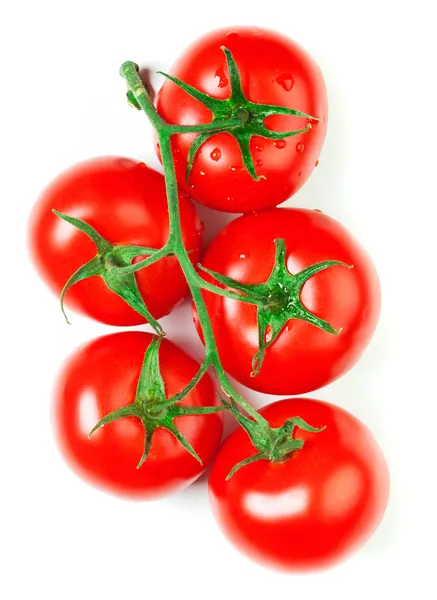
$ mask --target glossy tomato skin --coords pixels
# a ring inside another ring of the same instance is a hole
[[[152,499],[184,488],[192,483],[206,467],[220,444],[222,433],[222,418],[220,414],[177,417],[174,422],[203,460],[203,466],[189,454],[170,432],[159,428],[155,431],[150,455],[140,469],[136,467],[143,453],[144,429],[139,419],[131,417],[121,419],[101,427],[88,439],[89,432],[98,421],[109,413],[133,401],[145,352],[152,338],[151,334],[137,331],[119,333],[100,337],[79,348],[67,361],[59,375],[53,397],[53,420],[58,444],[69,465],[84,479],[106,491],[133,499]],[[199,365],[176,345],[165,339],[161,343],[159,354],[161,372],[168,398],[183,389],[197,372]],[[181,404],[189,406],[213,406],[219,402],[211,378],[206,374],[192,392],[185,397]]]
[[[264,361],[257,376],[251,377],[253,357],[258,349],[256,310],[254,306],[205,292],[204,296],[215,334],[221,360],[226,371],[241,383],[257,391],[272,394],[298,394],[310,392],[328,384],[344,374],[357,362],[373,335],[380,314],[380,285],[373,263],[363,248],[339,222],[316,210],[277,208],[272,210],[242,216],[228,224],[210,244],[202,260],[203,266],[245,283],[260,283],[267,280],[273,267],[275,256],[274,239],[284,238],[287,255],[287,268],[292,273],[296,273],[312,264],[326,260],[339,260],[354,266],[351,270],[341,266],[332,267],[315,275],[304,284],[300,298],[305,307],[319,317],[327,321],[336,329],[343,329],[339,335],[330,334],[302,320],[289,320],[276,340],[266,351]],[[204,278],[212,282],[212,278],[202,272]],[[195,324],[200,331],[196,312]]]
[[[233,27],[214,31],[195,41],[182,55],[169,73],[214,97],[224,99],[230,96],[229,76],[224,54],[220,47],[224,46],[232,52],[241,74],[243,91],[249,100],[256,103],[273,104],[299,110],[320,119],[312,122],[311,131],[278,142],[255,136],[251,141],[251,149],[257,174],[266,178],[256,182],[243,168],[240,150],[234,138],[226,133],[217,134],[204,143],[195,161],[188,185],[185,180],[187,154],[195,135],[191,134],[173,136],[174,157],[178,182],[195,200],[211,208],[228,212],[245,212],[273,207],[281,203],[298,191],[310,176],[319,158],[325,137],[327,124],[327,98],[324,80],[319,68],[309,55],[296,43],[283,35],[262,28]],[[174,124],[191,125],[210,122],[211,112],[170,81],[166,81],[157,96],[157,109],[164,118]],[[273,116],[267,119],[266,126],[275,131],[301,130],[309,121],[297,117]]]
[[[79,267],[96,256],[96,245],[82,232],[53,214],[52,209],[86,221],[111,243],[159,248],[166,243],[168,232],[168,214],[164,179],[162,175],[133,159],[111,156],[91,159],[73,166],[55,179],[40,196],[31,214],[29,238],[31,255],[42,278],[58,296],[67,280]],[[108,288],[100,277],[94,277],[75,284],[69,289],[65,297],[66,306],[96,320],[110,325],[125,326],[144,323],[145,319]],[[147,307],[156,319],[167,314],[181,301],[188,291],[185,279],[175,257],[168,257],[135,274],[139,288]],[[201,245],[201,223],[192,204],[184,193],[180,192],[179,197],[183,237],[186,247],[192,250],[190,257],[194,265],[198,259]]]
[[[209,481],[210,499],[214,515],[225,534],[242,552],[265,565],[291,571],[325,568],[341,561],[368,539],[379,525],[387,505],[389,493],[389,472],[384,456],[368,428],[354,416],[339,407],[316,400],[298,398],[278,401],[267,406],[260,411],[272,427],[279,427],[290,417],[299,416],[312,425],[327,428],[319,433],[311,433],[296,429],[293,437],[306,440],[303,449],[296,452],[290,459],[275,463],[263,460],[243,467],[226,482],[226,476],[235,464],[256,453],[247,435],[241,428],[234,432],[224,442],[212,466]]]

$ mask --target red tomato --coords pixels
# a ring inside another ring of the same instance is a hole
[[[319,211],[277,208],[269,211],[245,215],[229,223],[212,242],[203,257],[202,265],[214,271],[245,283],[261,283],[268,279],[275,261],[275,239],[285,239],[287,270],[294,274],[315,263],[327,260],[338,260],[354,266],[350,269],[340,266],[331,267],[314,275],[304,284],[300,294],[300,301],[306,309],[342,332],[335,336],[303,320],[294,319],[287,321],[275,341],[266,349],[264,361],[257,376],[252,377],[252,360],[259,347],[257,325],[257,310],[255,306],[204,291],[204,296],[212,323],[221,360],[225,370],[237,380],[252,389],[271,394],[301,394],[317,389],[333,381],[348,371],[357,361],[370,341],[378,320],[380,309],[380,290],[378,277],[370,259],[364,250],[342,225]],[[211,282],[215,281],[203,272],[202,277]],[[201,330],[195,313],[196,327]]]
[[[239,550],[262,563],[288,570],[312,569],[329,566],[344,558],[370,537],[381,521],[387,504],[389,492],[389,473],[384,457],[368,428],[354,416],[339,407],[320,401],[300,398],[283,400],[271,404],[260,411],[272,427],[280,427],[287,419],[298,416],[315,427],[327,426],[321,433],[309,433],[296,428],[294,438],[305,440],[304,446],[289,458],[277,463],[260,460],[241,468],[226,482],[226,477],[236,463],[257,453],[245,431],[240,429],[231,434],[224,442],[213,464],[209,480],[210,499],[213,511],[222,529]]]
[[[96,255],[96,246],[84,233],[52,213],[52,209],[83,220],[93,227],[109,242],[124,245],[139,245],[154,248],[161,248],[168,239],[168,214],[164,179],[162,175],[133,159],[109,156],[96,158],[77,164],[56,178],[42,194],[32,212],[30,224],[30,242],[32,255],[41,276],[58,296],[64,285],[72,274]],[[98,321],[112,325],[123,326],[145,323],[145,319],[108,288],[101,277],[92,277],[75,284],[66,293],[66,305]],[[148,309],[156,319],[167,314],[181,301],[188,291],[186,281],[175,257],[167,257],[135,274],[139,290]],[[182,191],[179,196],[184,244],[191,252],[190,257],[194,264],[198,260],[201,244],[201,223],[192,204]]]
[[[145,352],[152,338],[152,334],[140,332],[124,332],[98,338],[79,348],[68,360],[59,376],[54,397],[54,423],[60,448],[70,465],[85,479],[110,492],[134,498],[153,498],[179,490],[191,484],[207,466],[218,447],[222,434],[222,419],[220,414],[178,416],[173,422],[195,449],[203,462],[203,467],[168,430],[157,428],[152,439],[152,446],[149,456],[140,468],[136,469],[143,452],[145,430],[139,418],[127,417],[107,424],[97,430],[87,439],[91,429],[107,414],[133,402]],[[186,386],[197,372],[199,365],[176,345],[165,339],[161,343],[159,354],[160,367],[167,397],[172,397]],[[211,378],[206,374],[195,388],[182,400],[181,405],[201,407],[218,405],[218,400]]]
[[[303,49],[290,39],[272,31],[245,27],[236,27],[214,31],[200,38],[185,51],[170,71],[171,75],[216,98],[225,99],[230,96],[229,74],[222,45],[231,51],[241,74],[243,91],[247,99],[255,103],[272,104],[295,109],[322,120],[311,121],[312,129],[306,133],[279,141],[253,136],[250,145],[257,175],[266,177],[257,182],[245,171],[237,141],[227,133],[221,133],[209,138],[203,145],[197,156],[187,185],[185,175],[188,151],[195,134],[173,136],[174,157],[178,182],[198,202],[215,209],[230,212],[245,212],[273,207],[289,198],[307,181],[318,160],[325,137],[327,122],[327,97],[323,77],[317,65]],[[166,81],[157,96],[157,110],[171,124],[196,125],[211,121],[211,111],[170,81]],[[308,120],[300,117],[275,115],[268,118],[265,125],[274,131],[300,130],[307,125]]]

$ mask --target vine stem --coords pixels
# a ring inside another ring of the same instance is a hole
[[[161,159],[163,164],[166,187],[169,217],[169,237],[165,245],[178,260],[185,277],[196,308],[205,344],[206,357],[205,362],[207,366],[213,366],[223,392],[238,404],[262,427],[269,431],[269,426],[266,420],[234,389],[225,372],[221,363],[210,319],[202,293],[202,289],[208,287],[193,266],[183,242],[179,209],[177,182],[171,145],[171,135],[188,131],[181,126],[175,126],[167,123],[157,112],[152,100],[138,73],[138,66],[129,60],[120,67],[120,74],[125,80],[128,88],[156,131],[160,146]],[[191,132],[217,131],[217,124],[211,123],[189,128]],[[242,124],[243,116],[240,120],[236,119],[234,127]],[[200,368],[202,373],[208,369]]]

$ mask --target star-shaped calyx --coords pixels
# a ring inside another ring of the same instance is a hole
[[[289,272],[286,263],[285,240],[276,238],[275,243],[276,249],[275,262],[268,280],[258,284],[245,284],[211,270],[199,264],[199,268],[228,288],[242,292],[244,296],[253,299],[257,307],[258,336],[259,348],[252,361],[252,378],[258,374],[265,356],[266,349],[275,342],[279,334],[290,319],[299,319],[307,322],[331,334],[337,335],[342,331],[334,329],[332,325],[305,308],[300,299],[301,290],[306,281],[321,271],[337,266],[352,268],[353,266],[337,260],[326,260],[312,265],[295,274]]]
[[[229,98],[225,99],[214,98],[177,78],[165,73],[159,72],[209,109],[213,117],[210,124],[205,124],[205,131],[201,131],[194,140],[189,150],[187,161],[186,176],[187,182],[191,172],[196,154],[204,143],[212,136],[218,133],[227,132],[235,138],[239,146],[245,168],[254,180],[258,180],[262,177],[257,176],[253,159],[250,150],[250,141],[253,135],[269,139],[278,140],[305,133],[312,127],[312,123],[320,119],[298,110],[276,105],[255,103],[246,98],[242,88],[239,70],[231,52],[227,48],[222,47],[228,67],[231,92]],[[284,115],[300,117],[307,120],[305,126],[298,130],[282,132],[276,132],[267,128],[264,123],[266,119],[273,115]],[[128,98],[131,104],[138,108],[139,106],[133,95],[128,93]],[[214,131],[208,130],[208,126],[214,125]]]
[[[233,467],[225,479],[228,480],[241,468],[254,462],[261,460],[266,460],[272,462],[278,462],[286,460],[292,457],[295,452],[302,449],[304,445],[304,440],[292,438],[296,427],[307,432],[318,433],[322,432],[326,427],[324,426],[317,428],[310,425],[300,417],[296,416],[289,419],[280,427],[276,428],[269,426],[268,423],[262,424],[251,419],[241,413],[233,399],[226,400],[221,396],[222,403],[234,416],[246,432],[250,439],[252,444],[256,450],[256,453],[242,460]]]
[[[162,340],[161,336],[154,336],[145,353],[142,368],[138,382],[134,401],[108,414],[97,423],[90,432],[89,437],[101,427],[119,419],[127,417],[136,417],[142,422],[145,432],[144,446],[143,453],[136,468],[141,468],[148,456],[152,445],[154,432],[159,428],[165,429],[172,433],[187,451],[202,465],[202,460],[189,442],[174,423],[174,419],[181,416],[210,414],[222,411],[224,406],[184,406],[179,404],[183,396],[179,394],[173,399],[167,399],[164,382],[160,371],[159,356],[159,348]],[[185,390],[185,396],[193,386],[189,385]]]
[[[160,259],[163,254],[162,249],[156,249],[140,246],[111,244],[100,235],[94,228],[84,221],[53,210],[56,215],[77,228],[85,234],[94,242],[97,252],[95,257],[83,265],[69,278],[61,292],[61,308],[68,323],[69,322],[64,309],[64,296],[69,288],[80,281],[95,276],[100,276],[110,290],[122,298],[128,305],[145,318],[159,336],[164,334],[162,327],[157,320],[153,317],[145,304],[138,287],[134,273],[121,271],[121,269],[144,268]],[[149,257],[137,265],[131,265],[133,259],[140,256]]]

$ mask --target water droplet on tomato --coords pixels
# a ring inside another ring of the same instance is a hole
[[[237,32],[233,31],[229,32],[228,32],[225,37],[227,42],[235,42],[239,40],[239,35]]]
[[[299,153],[303,152],[304,148],[304,144],[300,142],[296,145],[296,151]]]
[[[281,139],[280,140],[276,140],[273,145],[279,149],[283,149],[286,145],[286,141]]]
[[[144,168],[146,167],[146,164],[144,162],[140,162],[139,165],[139,167]]]
[[[240,258],[244,258],[242,259],[246,258],[246,255],[245,254],[240,254]]]
[[[319,161],[318,159],[315,163],[315,167],[317,167],[319,165]]]
[[[290,91],[293,87],[294,83],[293,77],[289,74],[281,74],[276,78],[276,82],[286,91]]]
[[[302,173],[303,172],[299,172],[298,175],[298,177],[301,177]]]
[[[228,203],[229,202],[233,202],[234,200],[234,198],[229,196],[227,198]]]
[[[205,172],[201,171],[199,171],[199,174],[202,176],[206,175],[205,174]]]
[[[263,161],[259,159],[255,161],[256,166],[262,167],[261,166],[263,165]]]
[[[312,209],[316,212],[322,213],[323,212],[319,209]]]
[[[264,147],[262,144],[257,144],[255,147],[256,150],[260,152],[263,151]]]
[[[222,88],[226,87],[229,84],[228,79],[225,74],[223,67],[220,67],[216,72],[214,76],[216,78],[218,78],[218,82],[217,87]]]
[[[211,153],[210,156],[212,160],[216,161],[216,162],[220,160],[221,156],[221,152],[219,148],[216,147]]]

